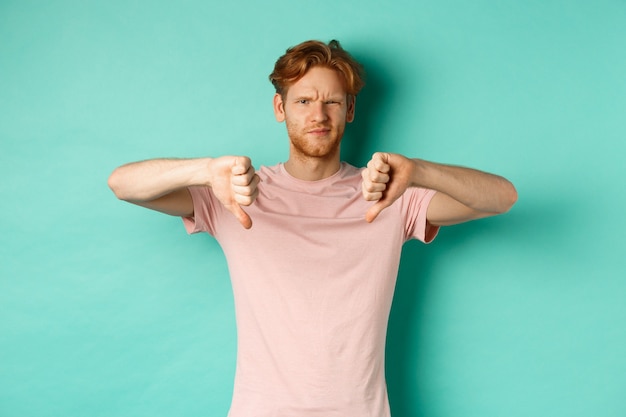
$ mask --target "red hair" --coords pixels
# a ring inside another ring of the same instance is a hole
[[[287,49],[286,53],[277,60],[273,71],[269,77],[277,92],[282,95],[286,93],[288,88],[304,76],[312,67],[320,66],[333,69],[340,73],[345,83],[346,90],[349,95],[356,96],[364,84],[364,72],[361,64],[356,61],[347,51],[343,49],[338,41],[332,39],[328,44],[318,41],[311,40]]]

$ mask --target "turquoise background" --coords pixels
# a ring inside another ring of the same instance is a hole
[[[284,126],[274,121],[271,104],[273,91],[267,78],[277,57],[288,47],[307,39],[338,40],[367,66],[368,84],[358,99],[356,120],[349,128],[343,149],[346,160],[363,165],[373,151],[383,150],[497,172],[514,181],[521,198],[510,214],[444,229],[433,245],[406,244],[390,324],[387,360],[390,399],[394,416],[464,417],[591,416],[626,416],[626,259],[624,248],[626,121],[626,1],[321,1],[42,2],[1,0],[0,11],[0,417],[89,416],[226,416],[232,390],[236,340],[232,298],[226,266],[219,246],[207,235],[186,236],[179,220],[117,201],[105,184],[110,171],[124,162],[161,156],[249,155],[257,166],[286,160],[288,146]]]

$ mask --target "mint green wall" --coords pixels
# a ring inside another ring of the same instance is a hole
[[[345,158],[362,165],[374,150],[386,150],[443,162],[472,166],[503,174],[516,183],[521,200],[506,216],[445,229],[432,245],[406,244],[389,331],[388,380],[394,416],[462,417],[593,416],[626,416],[626,289],[624,157],[626,153],[626,7],[625,1],[348,1],[183,1],[34,2],[0,1],[0,417],[92,416],[226,416],[234,371],[236,333],[228,274],[219,246],[207,235],[186,236],[179,220],[116,201],[106,186],[107,175],[120,163],[153,157],[248,154],[257,166],[285,160],[287,138],[282,125],[275,123],[271,108],[272,88],[266,78],[275,60],[289,46],[310,38],[338,40],[367,66],[370,81],[357,102],[357,116],[344,145]]]

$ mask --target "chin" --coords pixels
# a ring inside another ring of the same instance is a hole
[[[292,151],[305,157],[312,158],[325,158],[333,156],[339,152],[339,143],[331,143],[317,144],[313,144],[308,141],[291,140]]]
[[[303,156],[311,158],[330,158],[338,154],[339,154],[339,143],[331,146],[320,146],[316,147],[294,143],[293,147],[295,151]]]

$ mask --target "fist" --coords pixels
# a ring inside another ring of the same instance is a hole
[[[414,164],[411,160],[401,155],[388,153],[377,152],[372,157],[365,168],[362,171],[362,193],[365,200],[377,202],[367,211],[365,218],[368,222],[372,222],[380,213],[384,209],[389,206],[403,194],[410,185]]]
[[[389,175],[391,168],[387,162],[388,158],[385,154],[379,153],[375,153],[372,158],[368,163],[365,169],[362,170],[362,189],[363,197],[368,201],[377,201],[381,199],[390,179],[390,175]]]
[[[240,206],[249,206],[254,202],[258,194],[258,184],[260,180],[254,169],[249,158],[242,156],[225,156],[219,158],[213,159],[210,164],[210,185],[215,195],[218,199],[238,220],[242,224],[244,228],[249,229],[252,225],[252,221],[248,214]]]

